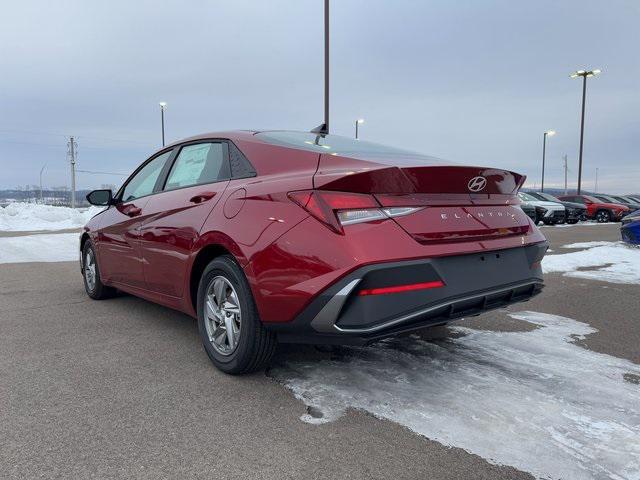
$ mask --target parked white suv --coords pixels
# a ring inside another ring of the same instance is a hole
[[[546,225],[551,225],[559,223],[564,223],[566,214],[564,206],[559,203],[548,201],[543,201],[523,192],[519,192],[518,196],[522,203],[523,202],[532,205],[536,208],[536,223],[543,221]]]

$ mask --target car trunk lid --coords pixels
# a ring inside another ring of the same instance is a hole
[[[518,206],[517,192],[525,180],[524,176],[507,170],[472,166],[458,166],[434,160],[408,158],[360,159],[323,154],[320,160],[318,171],[314,177],[314,188],[319,189],[372,194],[382,207],[423,207],[418,211],[405,216],[394,217],[394,221],[417,241],[423,243],[453,242],[489,239],[524,234],[532,228],[529,218]]]

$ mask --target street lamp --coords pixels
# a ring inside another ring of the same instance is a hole
[[[543,139],[543,146],[542,167],[542,175],[541,188],[541,192],[544,192],[544,180],[545,166],[546,146],[546,142],[547,136],[551,137],[557,133],[553,130],[549,130],[544,132]]]
[[[359,125],[364,123],[365,120],[361,118],[355,121],[355,138],[358,139],[359,137]]]
[[[167,103],[165,102],[160,102],[159,104],[161,111],[161,118],[162,138],[162,145],[164,148],[165,144],[165,138],[164,117],[164,112],[167,105]]]
[[[39,179],[40,185],[40,203],[43,204],[43,200],[42,183],[42,178],[43,172],[47,165],[46,162],[42,167],[40,171]]]
[[[587,78],[597,75],[601,73],[601,69],[596,69],[592,70],[580,70],[575,72],[570,75],[570,78],[575,78],[582,77],[583,79],[582,105],[580,138],[579,157],[579,168],[578,175],[577,194],[580,195],[581,193],[582,161],[583,147],[584,123],[585,111],[586,87],[586,82]]]

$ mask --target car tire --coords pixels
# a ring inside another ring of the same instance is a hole
[[[570,220],[567,220],[567,223],[573,225],[573,224],[577,224],[578,222],[578,220],[574,219]]]
[[[269,365],[277,344],[276,335],[265,328],[260,319],[250,287],[242,270],[231,256],[225,255],[211,261],[202,274],[199,285],[197,300],[198,328],[204,348],[212,363],[223,372],[230,374],[242,374],[264,369]]]
[[[611,221],[611,215],[609,211],[605,210],[599,210],[596,214],[595,218],[598,223],[606,223]]]
[[[83,246],[82,255],[82,267],[83,279],[85,290],[88,296],[95,300],[101,300],[113,297],[116,293],[116,288],[105,286],[101,281],[99,268],[95,248],[91,241],[87,240]]]

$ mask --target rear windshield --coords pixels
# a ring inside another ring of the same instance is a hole
[[[266,131],[255,135],[267,143],[310,151],[367,160],[377,160],[381,159],[388,160],[394,160],[392,164],[401,165],[451,165],[451,163],[434,157],[406,150],[366,141],[335,135],[324,135],[307,132],[283,131]]]

